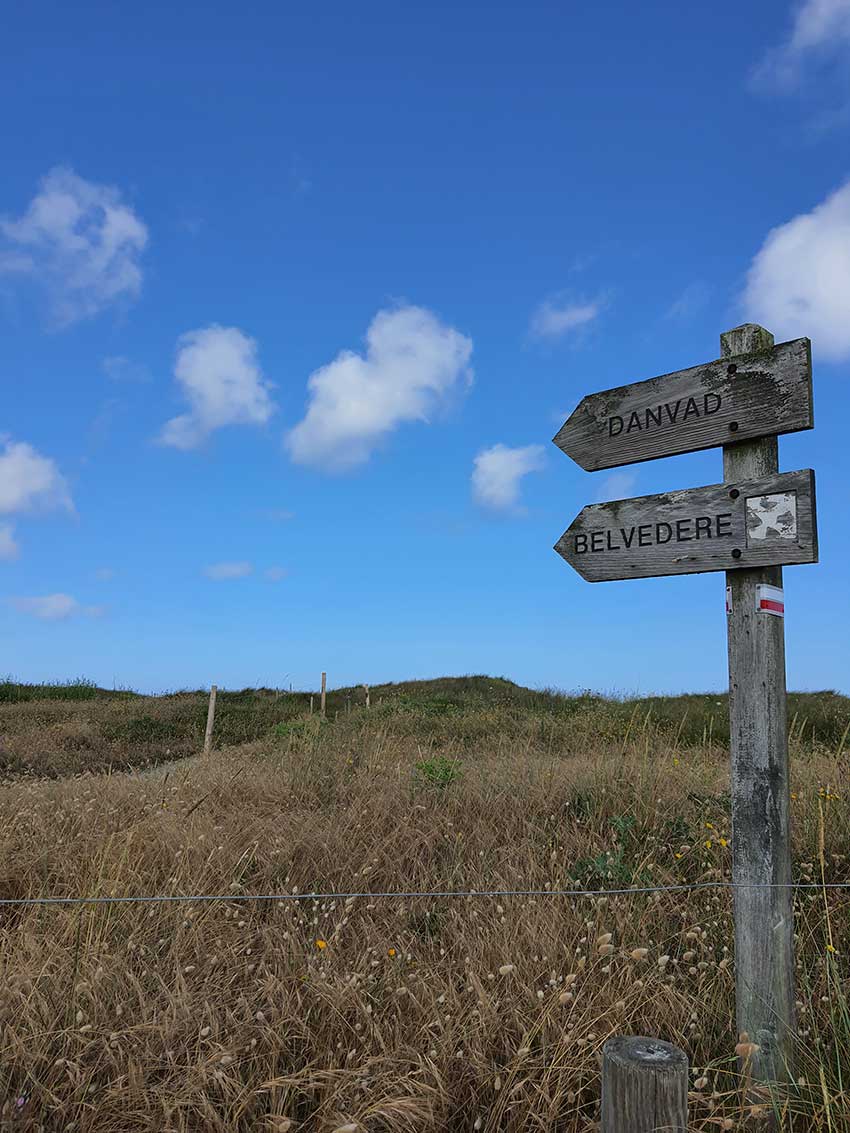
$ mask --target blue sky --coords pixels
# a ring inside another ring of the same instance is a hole
[[[346,4],[19,5],[7,20],[0,80],[4,146],[0,187],[0,627],[3,669],[24,680],[79,676],[151,690],[208,684],[315,687],[324,668],[332,685],[473,672],[501,674],[531,685],[652,693],[726,686],[723,575],[587,585],[550,548],[585,502],[717,482],[722,476],[718,449],[605,473],[582,473],[550,440],[583,394],[716,358],[719,333],[747,319],[767,325],[780,341],[807,333],[813,341],[816,429],[780,440],[782,469],[817,469],[821,564],[785,570],[789,685],[850,690],[846,433],[850,407],[850,0],[808,0],[795,6],[712,4]]]

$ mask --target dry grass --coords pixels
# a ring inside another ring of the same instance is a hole
[[[143,775],[86,776],[63,782],[24,780],[0,788],[0,895],[230,894],[213,903],[0,908],[1,1128],[86,1131],[379,1130],[590,1130],[598,1113],[600,1048],[610,1033],[653,1033],[686,1047],[693,1063],[692,1128],[706,1130],[763,1126],[741,1102],[735,1075],[731,917],[727,890],[592,898],[392,898],[247,902],[244,894],[349,891],[531,889],[715,880],[729,875],[727,752],[708,745],[682,747],[673,732],[635,723],[627,730],[593,703],[550,721],[500,705],[417,712],[409,701],[326,723],[304,720],[284,733]],[[803,1084],[787,1102],[786,1128],[850,1130],[850,1101],[842,1091],[841,1068],[850,1052],[843,973],[849,892],[799,894],[797,905]],[[826,880],[846,880],[848,820],[844,798],[833,798],[846,769],[834,752],[809,749],[795,760],[795,872],[818,879],[820,812]],[[827,953],[830,930],[839,954]]]

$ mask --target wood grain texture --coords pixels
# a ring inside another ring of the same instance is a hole
[[[791,872],[784,618],[756,612],[756,590],[761,583],[782,587],[782,568],[778,566],[730,571],[726,576],[732,604],[727,616],[730,687],[730,734],[735,945],[737,1031],[746,1033],[757,1048],[747,1071],[756,1082],[783,1082],[792,1075],[795,1020],[793,933],[793,893],[789,887]],[[733,483],[743,476],[766,476],[778,469],[778,443],[774,437],[724,447],[724,477]],[[735,354],[742,341],[770,333],[756,326],[743,326],[720,337],[722,349]]]
[[[688,1117],[688,1060],[684,1050],[656,1039],[639,1037],[617,1037],[607,1041],[603,1047],[601,1133],[686,1133]]]
[[[586,506],[555,545],[555,550],[589,582],[814,562],[818,555],[813,471],[805,470]]]
[[[764,340],[752,334],[737,339],[749,349],[699,366],[585,396],[554,439],[554,443],[586,470],[598,470],[721,445],[736,441],[812,428],[813,420],[810,342],[806,337],[764,349]]]

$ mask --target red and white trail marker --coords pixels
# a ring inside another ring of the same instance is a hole
[[[785,610],[784,597],[784,589],[766,584],[759,584],[756,588],[756,610],[762,613],[771,614],[775,616],[784,617]]]

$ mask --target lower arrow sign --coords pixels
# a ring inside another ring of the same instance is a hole
[[[591,582],[814,562],[818,559],[814,475],[810,469],[754,480],[699,488],[585,506],[556,544],[554,549],[587,580]]]

